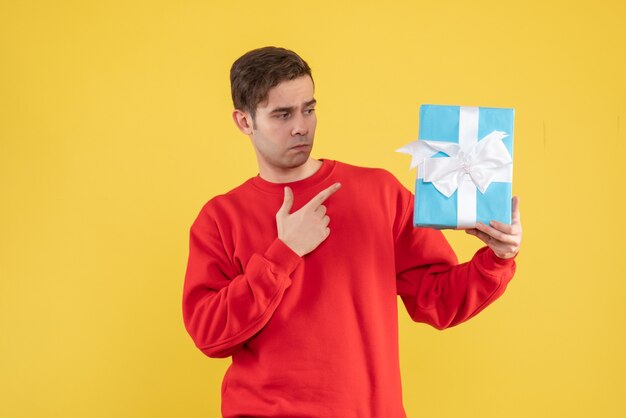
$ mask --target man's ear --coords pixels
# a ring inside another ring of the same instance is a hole
[[[252,134],[253,128],[253,123],[251,115],[247,112],[237,109],[235,109],[232,114],[233,119],[239,130],[245,134],[248,135]]]

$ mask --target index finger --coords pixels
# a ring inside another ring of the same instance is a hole
[[[521,218],[520,213],[519,206],[519,198],[518,196],[514,196],[512,200],[512,224],[520,223]]]
[[[311,207],[316,210],[321,204],[333,194],[341,187],[341,183],[336,183],[323,190],[310,200],[304,207]]]

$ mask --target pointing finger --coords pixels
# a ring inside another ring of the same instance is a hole
[[[341,183],[335,183],[326,189],[320,192],[307,203],[304,207],[310,207],[314,209],[314,211],[318,207],[341,187]]]

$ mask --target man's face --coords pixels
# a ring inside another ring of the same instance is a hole
[[[254,126],[250,135],[257,154],[259,165],[268,170],[279,171],[288,170],[303,165],[308,159],[312,149],[316,125],[315,103],[313,82],[308,75],[291,80],[283,81],[268,91],[268,99],[257,106]]]

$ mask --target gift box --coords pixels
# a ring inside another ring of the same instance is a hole
[[[440,229],[462,229],[473,228],[477,221],[488,224],[492,220],[511,224],[514,109],[458,106],[422,105],[420,109],[419,139],[396,151],[412,154],[413,160],[411,166],[418,168],[415,190],[414,226]]]

